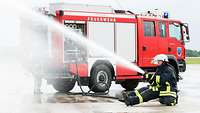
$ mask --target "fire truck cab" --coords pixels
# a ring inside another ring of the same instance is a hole
[[[168,18],[166,13],[163,15],[158,15],[148,12],[145,14],[135,14],[129,11],[114,10],[113,8],[105,6],[101,6],[73,4],[65,4],[61,3],[57,4],[50,4],[49,13],[54,19],[56,21],[68,28],[69,27],[86,39],[91,40],[102,47],[137,65],[146,71],[151,72],[155,72],[157,66],[150,63],[154,56],[158,54],[168,54],[169,62],[173,67],[178,79],[179,72],[183,72],[186,70],[185,55],[185,42],[189,41],[189,34],[188,25],[181,22],[181,21]],[[78,76],[78,85],[82,85],[89,86],[90,89],[95,92],[105,92],[110,88],[112,80],[127,90],[133,90],[138,84],[142,77],[137,71],[131,70],[118,63],[111,58],[103,56],[91,48],[83,49],[81,47],[75,46],[70,39],[66,39],[62,34],[51,32],[51,34],[48,38],[51,49],[51,54],[56,62],[61,65],[50,69],[53,70],[58,70],[63,73],[59,75],[58,71],[54,71],[56,77],[46,78],[48,82],[52,84],[56,90],[63,92],[68,92],[74,88],[76,75]],[[69,62],[70,56],[73,56],[73,53],[79,51],[79,55],[75,57],[80,59],[78,62]],[[51,71],[48,72],[52,74]]]

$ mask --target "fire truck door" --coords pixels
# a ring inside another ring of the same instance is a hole
[[[158,41],[157,39],[158,43],[158,48],[157,46],[158,50],[158,54],[168,54],[168,51],[170,51],[170,48],[168,48],[168,43],[169,37],[167,37],[167,23],[164,21],[158,21],[157,27],[158,25],[157,29],[158,27],[158,39],[157,37]]]
[[[131,62],[136,62],[136,49],[135,51],[136,45],[136,40],[135,23],[116,23],[115,25],[116,35],[115,33],[116,39],[116,51],[117,55],[118,55],[127,60]]]
[[[139,65],[142,66],[152,66],[151,61],[153,57],[157,54],[157,49],[158,43],[156,35],[155,21],[151,20],[146,20],[142,21],[138,28],[140,27],[142,29],[139,29],[139,36],[138,34],[139,40]]]
[[[88,22],[88,29],[89,29],[88,33],[87,33],[90,40],[93,41],[101,47],[109,51],[114,53],[114,23],[102,22]],[[89,51],[89,56],[94,58],[94,57],[98,58],[97,57],[103,58],[104,57],[108,57],[108,54],[105,54],[104,51],[101,50],[97,48],[91,48],[87,51]]]
[[[169,23],[169,41],[168,45],[169,43],[169,48],[172,50],[168,52],[170,53],[168,54],[172,54],[174,55],[178,58],[184,57],[184,53],[185,51],[183,43],[182,33],[180,24],[179,23],[175,23],[175,22],[173,23]]]

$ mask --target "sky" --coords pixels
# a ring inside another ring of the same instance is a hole
[[[61,1],[55,0],[25,0],[22,2],[26,2],[28,7],[39,6],[44,6],[50,3],[60,2],[73,3],[89,4],[100,5],[112,6],[113,8],[118,9],[130,10],[137,13],[144,12],[150,10],[158,9],[164,11],[168,11],[170,14],[170,18],[173,18],[181,20],[184,22],[189,23],[191,41],[190,42],[186,44],[186,48],[191,49],[200,50],[200,39],[198,35],[199,31],[200,21],[200,13],[197,12],[200,11],[200,6],[199,8],[200,1],[196,0],[59,0]],[[19,21],[11,18],[7,18],[11,15],[6,12],[1,10],[0,31],[1,36],[0,39],[0,47],[3,46],[12,46],[10,47],[17,45],[18,43],[16,38],[9,38],[12,37],[16,37],[19,31],[18,26],[19,28]],[[12,33],[10,33],[9,29],[12,29],[11,28],[16,30],[12,30]],[[3,17],[1,13],[5,13],[3,15],[6,15]]]

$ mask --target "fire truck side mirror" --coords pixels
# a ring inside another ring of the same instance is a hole
[[[184,41],[185,42],[189,42],[190,40],[189,32],[189,28],[187,23],[186,23],[182,24],[183,37]]]

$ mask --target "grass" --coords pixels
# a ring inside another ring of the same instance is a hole
[[[200,64],[200,57],[187,57],[186,59],[186,63],[189,64]]]

